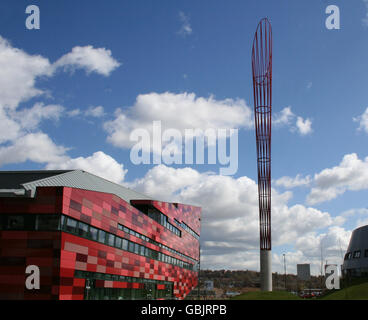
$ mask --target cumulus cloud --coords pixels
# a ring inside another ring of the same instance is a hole
[[[30,133],[23,136],[17,139],[12,145],[0,147],[0,166],[11,163],[21,163],[26,161],[30,161],[38,163],[53,162],[63,162],[65,159],[65,153],[67,149],[62,146],[57,146],[49,137],[49,136],[41,132],[36,133]]]
[[[73,48],[71,52],[61,57],[57,62],[52,64],[48,59],[39,55],[31,55],[18,48],[14,48],[9,42],[0,36],[0,122],[0,166],[12,163],[20,163],[28,161],[47,164],[51,167],[56,166],[63,167],[74,165],[78,167],[85,166],[92,171],[109,178],[114,181],[122,181],[126,172],[121,165],[104,153],[98,152],[89,157],[72,159],[66,155],[67,148],[57,144],[46,134],[40,131],[39,126],[42,120],[58,120],[64,113],[70,116],[74,116],[79,113],[79,108],[66,112],[63,106],[51,104],[47,105],[39,102],[30,107],[19,108],[20,103],[24,103],[30,99],[46,93],[35,86],[37,81],[40,77],[52,77],[57,69],[82,68],[88,73],[93,72],[107,76],[120,65],[111,55],[111,51],[104,48],[94,48],[90,46]],[[87,108],[85,115],[91,117],[100,117],[104,115],[104,110],[102,106]]]
[[[79,47],[81,46],[74,47],[71,52],[64,55],[53,64],[46,58],[40,55],[31,55],[20,49],[13,47],[10,42],[0,36],[0,67],[1,71],[0,78],[0,107],[13,109],[17,108],[20,103],[46,93],[41,89],[36,87],[36,80],[42,77],[51,77],[58,68],[67,69],[83,68],[88,73],[95,72],[107,76],[121,64],[111,56],[111,51],[104,48],[94,48],[91,46]]]
[[[284,176],[276,180],[275,183],[276,186],[280,186],[286,188],[293,188],[303,186],[307,186],[309,185],[311,181],[311,177],[309,175],[303,178],[300,174],[296,174],[298,175],[296,177],[292,177]]]
[[[12,118],[20,124],[22,128],[29,130],[30,129],[36,129],[39,125],[42,120],[48,120],[52,119],[55,120],[59,120],[62,115],[63,111],[65,110],[63,106],[57,105],[45,105],[42,103],[37,103],[31,108],[26,108],[11,114]]]
[[[359,124],[358,130],[361,131],[366,131],[364,132],[368,133],[368,109],[367,107],[363,114],[357,117],[354,117],[353,120],[354,122],[358,122]]]
[[[103,117],[105,115],[104,108],[101,106],[98,106],[94,107],[90,107],[85,111],[85,115],[88,116],[98,118]]]
[[[213,268],[243,268],[254,269],[258,266],[259,253],[258,187],[256,181],[244,176],[236,179],[228,176],[222,176],[209,173],[202,173],[190,168],[170,168],[164,165],[158,165],[147,172],[145,176],[130,183],[130,187],[160,200],[175,201],[202,206],[202,227],[201,238],[203,257],[202,266]],[[325,229],[331,230],[339,221],[326,212],[299,204],[290,206],[288,203],[292,197],[292,192],[280,193],[273,189],[272,233],[273,246],[294,245],[298,239]],[[304,253],[304,248],[298,247],[304,260],[309,258]],[[320,252],[315,259],[319,258]]]
[[[296,126],[297,129],[300,134],[304,136],[305,135],[310,134],[312,131],[312,121],[308,118],[304,120],[302,117],[297,117]]]
[[[310,134],[313,130],[312,129],[312,120],[308,118],[304,120],[302,117],[298,116],[295,115],[292,111],[290,106],[284,108],[279,112],[274,115],[272,120],[273,126],[278,127],[289,126],[291,132],[297,132],[302,136]]]
[[[75,169],[81,169],[116,183],[122,183],[127,172],[127,171],[122,164],[118,163],[115,159],[101,151],[98,151],[87,157],[69,158],[65,159],[61,162],[56,159],[56,161],[51,161],[46,165],[46,169],[56,169],[60,170]]]
[[[339,165],[332,168],[328,168],[323,170],[314,176],[314,183],[315,185],[307,197],[307,202],[312,205],[333,199],[349,190],[354,191],[362,190],[368,188],[368,156],[364,160],[360,160],[356,153],[344,155],[343,159]]]
[[[19,135],[21,131],[21,125],[16,121],[10,117],[7,110],[3,108],[0,107],[0,124],[1,122],[0,129],[0,144],[9,141],[16,139]]]
[[[289,125],[291,122],[295,117],[294,113],[291,110],[291,106],[283,108],[279,113],[276,113],[273,117],[272,124],[276,126],[280,126]]]
[[[167,129],[177,129],[184,135],[185,129],[203,129],[201,130],[222,128],[226,129],[239,128],[252,128],[253,124],[251,109],[247,105],[244,100],[239,99],[235,99],[216,100],[212,95],[208,98],[198,97],[193,93],[182,93],[178,94],[167,92],[163,93],[156,93],[142,94],[137,97],[135,104],[126,110],[118,109],[115,113],[115,119],[105,123],[104,127],[109,135],[107,141],[118,147],[128,148],[133,145],[130,136],[131,132],[136,129],[144,129],[152,135],[152,131],[153,121],[160,120],[163,131]]]
[[[74,47],[71,52],[64,55],[58,60],[55,63],[53,67],[56,69],[59,68],[63,68],[67,70],[84,69],[88,73],[95,72],[105,76],[107,76],[114,70],[121,65],[118,61],[113,58],[110,50],[103,48],[95,48],[90,45],[82,47],[78,46]]]
[[[0,107],[5,107],[15,109],[19,103],[30,99],[44,93],[41,89],[35,87],[36,79],[43,76],[51,76],[52,72],[49,60],[39,55],[30,55],[22,50],[15,48],[5,39],[0,36]]]

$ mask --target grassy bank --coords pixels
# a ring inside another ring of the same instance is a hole
[[[360,284],[356,285],[355,285],[336,291],[332,292],[329,294],[323,297],[320,298],[323,300],[368,300],[368,282]]]
[[[257,292],[248,292],[232,298],[232,300],[299,300],[302,298],[300,298],[294,294],[287,292],[283,291],[279,291],[267,292],[255,291]]]

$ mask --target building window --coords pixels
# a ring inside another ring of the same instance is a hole
[[[107,234],[107,244],[111,246],[114,246],[115,238],[116,237],[112,234]]]
[[[122,244],[122,238],[118,237],[116,237],[115,240],[115,247],[120,248],[121,248]]]
[[[134,243],[129,241],[128,250],[128,251],[133,252],[134,252]]]
[[[152,259],[164,261],[171,264],[178,265],[182,264],[185,268],[193,270],[193,265],[187,263],[183,263],[178,259],[164,254],[134,242],[119,237],[115,235],[96,228],[80,221],[68,217],[62,216],[61,219],[62,230],[89,239],[97,241],[104,244],[131,252],[139,255],[148,257]],[[140,238],[146,237],[130,229],[124,227],[124,232],[126,228],[130,232],[128,233]],[[173,253],[176,253],[183,256],[183,254],[161,244],[161,247]],[[54,221],[59,221],[60,217],[53,216],[52,219],[58,218]],[[150,240],[158,246],[159,243],[151,239]]]
[[[8,218],[8,224],[7,228],[11,230],[20,230],[24,229],[24,216],[14,216],[10,215]]]
[[[98,229],[94,227],[90,226],[89,229],[89,233],[88,235],[91,240],[98,241]]]
[[[65,227],[66,231],[73,233],[76,233],[77,225],[77,220],[72,219],[68,218],[67,218],[66,222],[66,226]]]
[[[358,251],[354,251],[353,258],[355,259],[360,258],[361,252],[359,249]]]
[[[87,237],[88,235],[88,225],[84,223],[79,221],[78,226],[78,235],[83,237]]]
[[[125,239],[123,239],[122,242],[122,249],[126,251],[128,250],[128,241]]]
[[[350,252],[347,253],[347,258],[348,260],[351,259],[352,255],[352,253]]]
[[[101,230],[99,230],[99,238],[98,236],[99,242],[104,243],[105,243],[106,233],[105,231]]]

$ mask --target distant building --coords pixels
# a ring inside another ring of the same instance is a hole
[[[308,281],[309,281],[311,277],[310,272],[310,264],[297,264],[297,276],[299,280]]]
[[[214,290],[214,281],[212,280],[208,280],[204,281],[204,288],[205,290],[210,291]]]
[[[354,277],[368,277],[368,225],[356,229],[353,231],[347,251],[344,258],[344,262],[342,268],[343,276]]]
[[[197,284],[198,280],[200,222],[201,208],[182,204],[161,202],[122,186],[81,170],[66,170],[64,171],[0,171],[0,299],[164,299],[184,299]],[[28,265],[37,265],[40,271],[40,288],[30,290],[24,285],[28,276],[25,272]]]

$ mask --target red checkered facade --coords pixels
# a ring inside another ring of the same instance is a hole
[[[197,284],[198,271],[157,260],[138,254],[60,230],[52,231],[28,231],[1,230],[0,235],[0,299],[40,299],[81,300],[86,298],[86,279],[78,277],[77,272],[85,272],[89,274],[104,274],[129,277],[130,281],[95,279],[94,288],[123,288],[140,289],[145,285],[140,279],[156,280],[155,290],[163,290],[167,287],[162,281],[172,284],[172,296],[182,300]],[[14,197],[0,198],[0,215],[53,214],[64,215],[109,233],[193,265],[193,261],[199,262],[199,241],[177,223],[183,223],[199,235],[201,207],[147,200],[133,200],[129,203],[113,194],[85,190],[66,187],[38,187],[35,198]],[[136,208],[137,205],[148,205],[155,208],[167,217],[168,221],[182,232],[180,237]],[[25,270],[27,265],[37,265],[40,270],[40,289],[27,290],[25,283],[27,276]],[[120,224],[148,238],[137,236],[119,229]],[[149,243],[146,238],[154,240]]]

